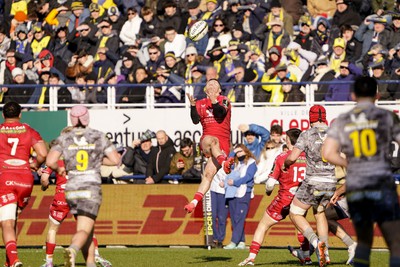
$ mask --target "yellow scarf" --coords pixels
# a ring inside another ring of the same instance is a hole
[[[42,108],[43,105],[45,101],[45,94],[47,90],[47,88],[48,87],[44,86],[42,88],[41,94],[38,101],[39,106],[38,107],[39,109]]]
[[[343,54],[338,58],[336,58],[335,54],[332,54],[330,62],[331,68],[333,70],[337,73],[339,73],[340,69],[340,63],[345,59],[345,55],[346,55],[344,51]]]
[[[273,38],[273,34],[271,31],[269,34],[267,49],[268,51],[272,46],[277,45],[275,46],[280,46],[283,35],[283,31],[282,30],[282,34],[278,36],[279,37],[275,39]]]

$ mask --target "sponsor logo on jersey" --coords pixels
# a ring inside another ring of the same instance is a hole
[[[17,159],[7,159],[9,160],[5,160],[4,162],[9,165],[16,166],[21,166],[27,163],[25,160]]]

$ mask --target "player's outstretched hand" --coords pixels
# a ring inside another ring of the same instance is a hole
[[[184,206],[184,210],[188,213],[192,213],[195,209],[197,207],[193,204],[195,203],[190,203]]]
[[[186,93],[187,96],[190,102],[191,106],[195,106],[196,104],[196,98],[193,97],[193,95],[191,95],[188,93]]]

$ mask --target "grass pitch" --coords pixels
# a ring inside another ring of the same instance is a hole
[[[201,266],[204,267],[215,266],[219,267],[232,266],[236,266],[248,256],[248,250],[233,250],[215,249],[209,250],[201,248],[161,248],[100,248],[101,255],[112,263],[114,267],[123,267],[127,266],[138,267],[162,267],[166,266],[193,267]],[[300,266],[299,262],[284,248],[262,248],[256,260],[256,266],[267,266],[271,267],[278,266]],[[44,263],[45,253],[44,249],[24,249],[19,249],[19,256],[25,267],[39,267]],[[330,249],[331,266],[344,267],[348,256],[347,250],[341,249]],[[388,266],[389,254],[387,251],[373,251],[371,257],[371,266],[378,267]],[[56,249],[54,261],[55,267],[59,267],[63,266],[63,249]],[[79,255],[76,266],[85,266],[82,256]],[[0,255],[0,259],[4,262],[5,252],[3,248]],[[313,266],[317,266],[316,256],[312,254]]]

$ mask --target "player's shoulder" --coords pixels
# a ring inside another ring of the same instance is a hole
[[[277,163],[278,161],[283,161],[289,156],[290,152],[291,151],[285,151],[281,152],[276,158]]]

